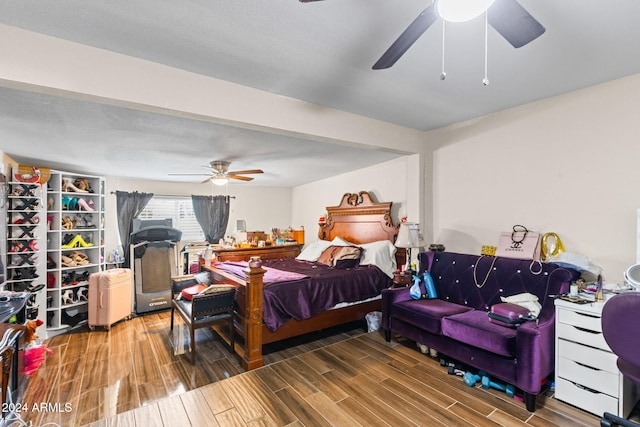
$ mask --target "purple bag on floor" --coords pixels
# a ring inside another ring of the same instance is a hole
[[[520,324],[531,320],[535,320],[536,317],[525,307],[511,303],[499,303],[493,305],[488,315],[491,322],[504,326],[515,328]]]

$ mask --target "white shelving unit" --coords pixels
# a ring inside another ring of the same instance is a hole
[[[64,332],[80,324],[86,323],[89,274],[105,270],[104,226],[105,182],[103,177],[85,175],[59,171],[51,171],[47,194],[47,330],[49,337]]]
[[[42,261],[42,249],[45,244],[44,222],[43,187],[40,183],[20,182],[13,173],[8,180],[7,197],[8,201],[7,208],[7,274],[8,279],[4,289],[18,292],[31,291],[44,283],[46,274],[45,266]],[[33,293],[28,302],[26,315],[28,319],[44,318],[44,311],[39,308],[45,305],[44,289]]]

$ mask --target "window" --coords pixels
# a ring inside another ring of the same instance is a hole
[[[154,196],[149,202],[142,212],[138,217],[142,220],[171,218],[173,227],[182,231],[182,241],[205,241],[204,234],[197,220],[193,211],[191,197]]]

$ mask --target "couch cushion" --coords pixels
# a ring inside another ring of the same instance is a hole
[[[410,324],[434,334],[441,334],[441,320],[444,317],[466,312],[472,310],[471,308],[437,299],[429,299],[413,300],[413,299],[396,303],[393,308],[392,319],[396,318],[401,321]]]
[[[442,334],[458,341],[498,354],[508,357],[515,357],[516,353],[516,339],[517,329],[507,328],[490,322],[487,313],[481,310],[474,310],[446,317],[442,321]]]

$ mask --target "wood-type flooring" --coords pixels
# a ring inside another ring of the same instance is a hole
[[[439,361],[421,353],[412,341],[394,340],[386,344],[381,332],[367,333],[362,324],[352,324],[267,346],[265,350],[265,367],[244,373],[237,357],[232,355],[216,333],[206,328],[196,331],[198,361],[194,367],[185,351],[189,341],[186,329],[180,322],[172,334],[169,330],[169,312],[164,312],[134,318],[114,325],[108,332],[97,328],[94,332],[84,328],[48,339],[45,344],[54,351],[30,379],[22,403],[21,417],[28,425],[97,426],[441,426],[597,426],[600,418],[554,399],[550,390],[538,398],[538,408],[533,414],[526,411],[524,404],[497,390],[466,386],[459,376],[449,375]],[[172,340],[179,343],[177,350],[172,346]]]

